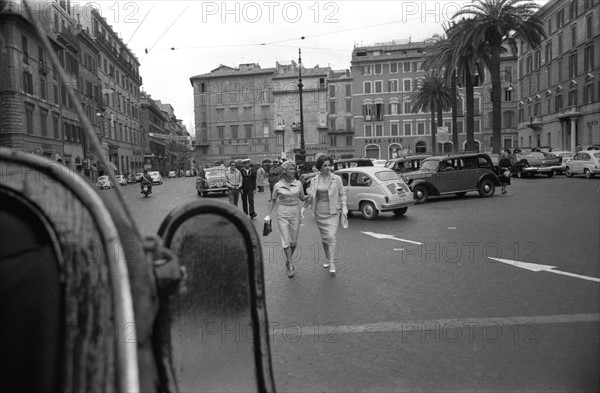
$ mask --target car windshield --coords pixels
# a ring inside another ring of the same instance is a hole
[[[421,166],[421,170],[426,171],[435,171],[437,168],[439,164],[439,161],[437,160],[432,160],[428,161],[423,161]]]
[[[205,174],[207,175],[205,176],[222,176],[225,174],[226,170],[224,169],[210,169],[212,170],[207,170]]]
[[[375,173],[375,177],[382,181],[392,181],[390,180],[396,181],[401,180],[400,176],[395,172],[393,171],[389,171],[385,170],[387,171],[383,171]]]

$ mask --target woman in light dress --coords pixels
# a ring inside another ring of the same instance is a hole
[[[336,236],[341,216],[347,217],[348,211],[346,189],[343,185],[341,177],[332,173],[333,160],[328,156],[324,155],[317,157],[316,168],[320,173],[312,178],[307,192],[309,197],[305,207],[312,204],[313,210],[317,225],[320,231],[322,243],[326,259],[323,265],[325,268],[329,268],[330,275],[335,275],[336,271],[335,262],[335,257],[337,242]],[[301,209],[302,216],[305,209]]]
[[[277,214],[277,221],[283,248],[286,258],[286,262],[287,274],[289,278],[294,277],[295,269],[292,260],[293,255],[297,245],[300,227],[300,218],[301,202],[307,201],[308,197],[305,193],[301,183],[295,179],[296,167],[294,161],[286,161],[281,165],[282,171],[281,176],[281,180],[274,184],[269,213],[265,218],[265,222],[270,221],[272,212],[276,204],[278,205]]]

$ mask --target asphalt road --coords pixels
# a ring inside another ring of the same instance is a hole
[[[336,278],[321,267],[322,249],[314,220],[309,213],[302,227],[295,261],[296,277],[287,279],[277,227],[269,237],[262,238],[268,311],[276,384],[278,391],[378,391],[565,391],[599,391],[600,347],[600,208],[600,180],[557,176],[553,178],[514,179],[506,194],[483,199],[473,192],[462,198],[444,197],[410,208],[403,218],[386,212],[374,221],[364,221],[357,212],[352,215],[349,229],[339,231],[340,250]],[[195,178],[167,179],[145,200],[135,185],[120,188],[143,234],[155,234],[163,218],[176,206],[198,198],[194,188]],[[267,206],[268,193],[256,193],[257,230],[261,229]],[[99,191],[104,198],[113,198],[110,191]],[[227,200],[225,196],[211,195],[211,199]]]

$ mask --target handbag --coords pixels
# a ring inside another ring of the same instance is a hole
[[[349,226],[348,219],[347,215],[341,214],[340,215],[340,226],[341,224],[342,228],[347,229]]]
[[[263,231],[263,236],[268,236],[272,231],[272,221],[270,220],[266,222],[264,222]]]

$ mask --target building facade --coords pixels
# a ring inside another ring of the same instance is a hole
[[[422,112],[412,113],[412,97],[418,89],[419,83],[426,73],[422,68],[425,53],[433,42],[429,41],[413,43],[393,41],[369,46],[355,47],[352,55],[351,68],[353,95],[353,111],[355,132],[354,141],[356,155],[379,159],[389,159],[404,155],[432,153],[431,136],[431,114]],[[459,144],[458,150],[464,150],[466,143],[464,89],[459,89],[458,115],[457,130],[452,130],[452,112],[443,112],[443,126],[449,132],[443,137],[438,137],[437,152],[452,152],[452,132],[458,132]],[[474,131],[476,144],[479,150],[483,149],[483,131],[481,121],[481,110],[483,106],[482,86],[475,88],[475,122]]]
[[[523,42],[519,42],[518,81],[518,147],[546,147],[558,150],[576,150],[592,144],[600,144],[600,22],[600,0],[551,0],[537,12],[546,27],[547,36],[539,49],[528,48]]]
[[[353,105],[353,80],[349,70],[333,70],[329,72],[327,81],[328,85],[327,99],[328,119],[327,138],[322,139],[327,143],[326,152],[335,158],[347,158],[355,156],[354,141],[354,134],[355,130],[354,126]]]

